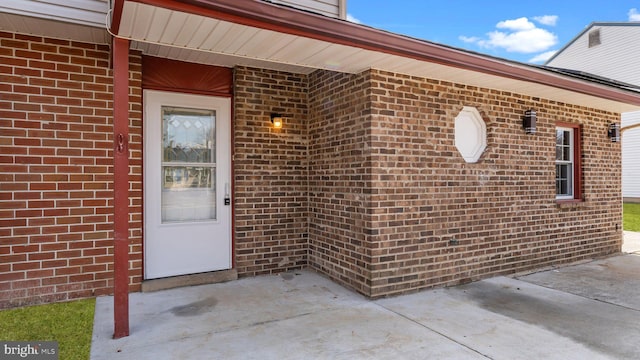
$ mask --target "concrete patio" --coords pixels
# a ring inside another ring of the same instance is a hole
[[[624,250],[630,253],[573,266],[554,269],[515,278],[498,277],[452,288],[429,290],[407,295],[371,301],[311,271],[306,270],[278,275],[243,279],[231,282],[130,295],[131,336],[113,341],[113,297],[97,298],[91,359],[412,359],[640,359],[640,233],[626,233]]]

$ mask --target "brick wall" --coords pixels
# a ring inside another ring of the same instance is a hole
[[[112,133],[112,76],[109,67],[110,54],[108,46],[81,43],[0,32],[0,308],[43,302],[57,301],[110,293],[112,288],[113,186]],[[132,56],[131,83],[131,173],[134,180],[141,178],[141,101],[139,56]],[[132,289],[136,289],[141,277],[141,185],[134,181],[131,189]]]
[[[307,220],[308,216],[307,179],[307,76],[237,66],[234,72],[234,124],[235,232],[235,252],[236,266],[239,276],[248,276],[273,273],[304,267],[307,263]],[[282,129],[273,129],[269,119],[272,112],[284,114],[284,125]]]
[[[235,100],[236,256],[239,274],[247,276],[286,270],[291,256],[280,251],[293,244],[294,253],[309,254],[307,265],[366,295],[376,297],[430,287],[462,283],[500,274],[510,274],[552,265],[559,265],[610,254],[621,249],[620,169],[620,148],[606,138],[606,126],[620,115],[504,92],[400,75],[374,70],[355,75],[318,70],[307,77],[240,67],[236,72]],[[583,134],[583,203],[559,205],[555,199],[555,122],[581,123]],[[476,106],[487,125],[488,147],[478,163],[466,164],[454,146],[454,120],[463,106]],[[529,107],[538,110],[538,134],[524,135],[520,118]],[[269,112],[285,112],[287,122],[280,132],[269,127]],[[290,204],[276,184],[286,185],[301,201]],[[289,220],[291,238],[301,241],[283,242],[285,231],[280,219]],[[305,266],[308,258],[300,256],[294,265]],[[308,242],[304,240],[304,221],[308,221]],[[295,87],[284,79],[295,79]],[[287,163],[296,165],[292,173]]]
[[[620,115],[515,94],[376,71],[372,71],[372,122],[371,127],[372,197],[371,201],[372,227],[378,230],[372,239],[372,296],[376,297],[432,286],[458,284],[498,274],[507,274],[603,256],[621,250],[620,144],[611,143],[606,136],[607,123],[618,121]],[[584,204],[560,205],[555,201],[555,125],[557,121],[582,124]],[[476,164],[465,163],[454,146],[454,119],[464,105],[477,107],[487,126],[487,149]],[[528,108],[537,109],[539,133],[527,136],[522,129],[521,117]]]
[[[621,250],[620,147],[606,138],[607,123],[617,121],[620,115],[510,93],[372,70],[356,75],[318,71],[309,75],[309,200],[310,266],[368,296],[377,297],[430,287],[463,283],[499,274],[510,274],[553,265],[560,265],[610,254]],[[555,122],[579,123],[582,127],[584,203],[560,205],[555,198]],[[475,106],[487,125],[488,147],[477,163],[467,164],[455,148],[454,119],[464,106]],[[538,134],[526,136],[521,125],[522,114],[531,107],[538,112]]]
[[[371,133],[371,80],[368,72],[356,75],[344,74],[327,71],[318,71],[311,74],[309,82],[310,113],[309,128],[309,196],[310,208],[309,227],[310,266],[334,279],[369,296],[371,285],[371,240],[377,229],[372,228],[371,217],[373,211],[370,202],[375,193],[371,183]]]
[[[308,76],[238,66],[234,72],[234,155],[235,263],[240,276],[267,274],[309,266],[366,295],[376,297],[435,286],[457,284],[499,274],[507,274],[593,258],[619,251],[621,244],[620,145],[606,139],[607,123],[620,121],[617,114],[509,93],[372,70],[355,75],[318,71]],[[106,294],[112,291],[113,236],[112,81],[109,47],[0,32],[0,308]],[[142,175],[141,70],[139,54],[131,54],[130,78],[131,186],[130,190],[131,290],[138,291],[142,277]],[[584,203],[559,205],[554,198],[555,122],[579,123],[582,127]],[[454,146],[454,119],[463,106],[476,106],[487,125],[488,148],[476,164],[465,163]],[[521,126],[521,114],[530,107],[538,111],[538,134],[525,136]],[[283,129],[273,129],[268,119],[271,112],[283,113],[285,120]]]

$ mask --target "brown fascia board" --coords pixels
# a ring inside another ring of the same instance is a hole
[[[253,27],[355,47],[444,65],[512,79],[541,84],[624,103],[640,106],[640,94],[573,78],[569,76],[557,74],[524,64],[496,58],[392,33],[362,25],[264,1],[246,0],[129,0],[136,2],[209,17]]]
[[[114,34],[118,34],[122,15],[123,8],[125,0],[114,0],[110,3],[112,7],[110,8],[111,16],[111,23],[106,25],[110,27],[110,32]]]

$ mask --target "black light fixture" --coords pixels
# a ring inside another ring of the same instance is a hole
[[[525,113],[523,117],[523,127],[524,129],[526,134],[535,134],[536,132],[536,121],[537,117],[536,112],[535,110],[530,109],[525,111]]]
[[[278,129],[282,128],[283,124],[283,117],[281,114],[277,113],[271,113],[270,117],[274,128]]]
[[[608,127],[608,137],[610,138],[611,142],[619,142],[620,140],[620,124],[616,123],[610,123]]]

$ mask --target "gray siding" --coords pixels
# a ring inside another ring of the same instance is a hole
[[[344,1],[338,0],[272,0],[273,3],[279,3],[287,5],[304,10],[313,12],[332,17],[340,18],[344,17],[341,14],[341,7],[344,3]]]
[[[579,36],[546,64],[549,66],[577,70],[640,86],[640,24],[628,23],[621,24],[595,24]],[[634,128],[622,132],[622,194],[624,198],[640,198],[640,128]],[[640,123],[640,112],[622,113],[622,127]],[[600,33],[600,44],[589,48],[589,34],[598,29]]]
[[[620,25],[594,26],[584,33],[554,58],[546,64],[547,66],[578,70],[633,84],[640,85],[640,42],[640,23],[638,26]],[[601,44],[589,48],[589,33],[599,28]]]
[[[108,9],[108,0],[2,0],[0,3],[0,12],[4,12],[9,14],[24,15],[32,17],[78,24],[104,28]]]

